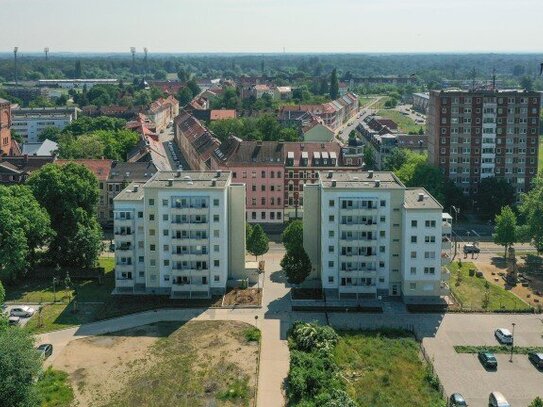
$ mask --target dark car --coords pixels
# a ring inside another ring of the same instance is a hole
[[[474,253],[476,254],[480,253],[480,248],[476,246],[473,244],[465,244],[463,248],[463,252],[466,254],[470,254]]]
[[[449,402],[449,406],[452,407],[467,407],[468,405],[465,400],[463,396],[459,393],[455,393],[450,396]]]
[[[543,353],[529,353],[528,356],[529,360],[539,369],[543,369]]]
[[[497,367],[497,361],[493,353],[487,352],[478,352],[478,357],[480,361],[485,368],[494,369],[498,368]]]
[[[37,347],[37,351],[41,354],[42,358],[45,359],[53,354],[53,345],[51,344],[42,344]]]

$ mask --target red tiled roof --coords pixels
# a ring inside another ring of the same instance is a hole
[[[210,115],[210,120],[221,120],[233,118],[236,118],[236,110],[211,110]]]
[[[96,176],[99,181],[105,181],[108,179],[112,166],[113,160],[107,159],[76,159],[72,160],[57,160],[55,163],[59,165],[64,165],[68,163],[73,162],[84,166],[92,172]]]

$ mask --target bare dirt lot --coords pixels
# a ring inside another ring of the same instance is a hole
[[[247,406],[252,404],[256,385],[256,376],[259,347],[257,343],[247,341],[246,334],[252,327],[243,323],[231,321],[197,321],[184,324],[167,322],[143,326],[114,334],[81,339],[71,342],[54,361],[54,368],[68,372],[76,397],[76,406],[159,406],[165,405],[188,406]]]

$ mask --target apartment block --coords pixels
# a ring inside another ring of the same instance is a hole
[[[229,283],[248,278],[257,278],[245,272],[245,238],[245,215],[245,186],[232,183],[232,174],[228,172],[206,172],[176,171],[157,173],[145,183],[131,183],[114,200],[114,232],[116,248],[115,257],[115,294],[155,294],[168,295],[174,298],[207,298],[215,294],[223,294]]]
[[[12,129],[27,142],[37,142],[40,134],[46,127],[55,127],[61,130],[63,129],[74,120],[76,120],[80,111],[77,107],[44,107],[42,108],[20,108],[12,109]]]
[[[521,90],[477,90],[471,91],[453,90],[431,91],[428,110],[427,127],[429,159],[432,164],[437,166],[467,194],[472,195],[478,193],[478,186],[482,179],[493,176],[504,179],[514,187],[517,193],[526,192],[530,187],[531,180],[538,174],[538,148],[540,121],[539,117],[541,98],[540,93]]]
[[[406,188],[392,172],[355,171],[347,172],[328,171],[319,173],[319,182],[305,187],[304,246],[314,267],[309,279],[319,281],[328,299],[349,299],[372,298],[387,296],[401,296],[406,303],[432,303],[440,300],[440,296],[448,294],[446,283],[447,273],[442,273],[442,266],[449,262],[449,256],[444,252],[443,220],[451,218],[443,216],[441,205],[423,188]]]

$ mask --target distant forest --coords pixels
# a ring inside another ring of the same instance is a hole
[[[137,54],[134,67],[130,54],[122,55],[58,54],[50,53],[47,62],[43,55],[18,53],[18,78],[22,81],[27,80],[69,78],[103,78],[112,77],[131,80],[137,75],[157,79],[165,79],[168,73],[189,72],[198,78],[209,78],[266,75],[275,79],[276,83],[293,84],[310,78],[326,76],[336,67],[340,80],[348,81],[352,78],[372,76],[416,76],[420,85],[428,88],[441,87],[443,80],[491,80],[494,70],[498,80],[505,86],[515,86],[543,90],[543,81],[538,73],[543,56],[535,54],[265,54],[261,55],[253,54],[232,55],[226,54],[150,55],[145,62],[142,52]],[[0,54],[0,82],[12,81],[14,77],[14,63],[12,53]]]

